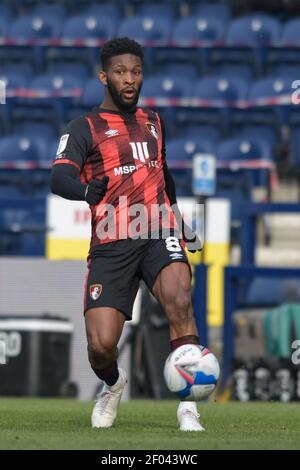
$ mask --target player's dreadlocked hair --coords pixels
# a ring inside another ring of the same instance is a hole
[[[140,44],[133,40],[126,37],[121,38],[115,38],[111,40],[104,44],[103,48],[101,50],[101,59],[103,70],[106,70],[109,62],[112,57],[119,55],[126,54],[130,54],[134,55],[139,56],[143,64],[144,56],[143,49]]]

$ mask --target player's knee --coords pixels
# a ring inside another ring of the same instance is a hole
[[[175,321],[178,319],[186,320],[191,314],[192,309],[191,308],[191,299],[190,292],[181,291],[172,297],[169,301],[166,307],[167,313],[170,318]]]
[[[112,347],[108,345],[104,345],[103,343],[96,341],[91,341],[88,346],[88,354],[89,360],[92,366],[97,369],[102,369],[108,366],[116,357],[116,347]]]

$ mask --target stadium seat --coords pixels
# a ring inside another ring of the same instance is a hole
[[[228,63],[220,64],[210,68],[211,72],[211,75],[216,76],[222,76],[228,78],[237,78],[241,80],[244,80],[249,83],[253,80],[255,74],[255,70],[251,66],[250,64]]]
[[[80,16],[93,16],[101,18],[102,17],[109,17],[115,20],[119,20],[122,15],[122,9],[120,4],[106,3],[97,3],[87,2],[87,4],[82,7],[80,11]]]
[[[172,34],[172,42],[183,46],[185,47],[162,48],[158,51],[156,59],[158,64],[165,64],[169,62],[176,62],[184,64],[189,63],[194,63],[198,68],[207,69],[206,63],[207,49],[196,47],[192,44],[190,47],[186,47],[194,41],[212,42],[223,41],[225,34],[225,26],[219,19],[207,17],[187,17],[179,20],[175,23]]]
[[[45,198],[24,198],[24,195],[21,200],[18,198],[10,198],[0,199],[0,254],[19,256],[45,256],[45,246],[46,220],[46,207]]]
[[[272,153],[270,147],[266,144],[261,143],[258,139],[250,139],[242,137],[237,137],[224,140],[219,145],[217,149],[217,159],[222,160],[248,160],[271,159],[272,157]]]
[[[271,126],[260,125],[248,125],[250,126],[245,126],[238,129],[236,137],[240,136],[246,139],[254,140],[258,139],[260,143],[264,144],[266,141],[267,149],[271,149],[272,153],[275,153],[276,144],[280,141],[280,137],[277,133],[275,128]]]
[[[167,3],[161,2],[163,3],[145,2],[147,3],[138,3],[135,7],[135,14],[142,16],[154,16],[164,18],[170,18],[175,19],[177,15],[176,8],[174,4]]]
[[[143,44],[144,43],[151,42],[170,41],[171,35],[173,24],[172,20],[169,18],[160,18],[151,15],[147,16],[138,15],[131,17],[125,18],[121,23],[118,32],[118,37],[128,36]]]
[[[279,48],[275,48],[269,51],[267,59],[267,66],[269,74],[273,73],[273,67],[280,63],[293,65],[294,64],[300,64],[300,53],[299,49],[300,39],[300,17],[289,20],[283,27],[281,41],[283,47]]]
[[[93,74],[93,69],[89,65],[84,63],[72,60],[70,61],[56,61],[49,64],[47,72],[51,74],[58,75],[69,75],[74,76],[82,80],[82,81],[86,80],[89,76]]]
[[[60,36],[62,28],[62,19],[48,16],[43,18],[40,16],[24,16],[17,19],[12,22],[8,32],[9,39],[16,41],[27,41],[58,38]],[[41,68],[43,63],[43,49],[38,47],[32,47],[32,45],[23,46],[13,45],[15,46],[4,47],[1,53],[3,60],[20,60],[26,62],[30,62],[36,66],[36,68]]]
[[[228,5],[223,3],[196,2],[196,4],[191,7],[191,12],[192,16],[203,16],[211,18],[218,18],[224,24],[228,23],[230,19],[231,15],[230,9]]]
[[[95,106],[99,106],[102,102],[104,97],[104,88],[103,86],[97,77],[93,77],[95,78],[91,78],[85,82],[82,96],[77,105],[71,109],[68,115],[68,120],[74,119],[76,117],[84,113],[92,110]]]
[[[3,38],[7,38],[9,29],[10,27],[10,20],[9,16],[8,18],[0,16],[0,38],[5,39]],[[2,55],[1,53],[1,55],[0,58]]]
[[[158,76],[150,77],[145,79],[144,82],[141,94],[142,97],[149,98],[153,97],[160,98],[183,98],[190,97],[192,91],[193,85],[189,79],[190,78],[186,78],[160,75]]]
[[[264,14],[255,14],[235,19],[230,23],[226,42],[226,46],[244,46],[248,47],[269,46],[273,45],[280,39],[281,31],[281,26],[279,21],[272,17]]]
[[[57,2],[58,3],[51,3],[35,2],[34,6],[29,10],[29,14],[32,16],[39,16],[43,18],[43,19],[48,17],[55,18],[53,19],[57,18],[59,22],[60,21],[65,19],[67,15],[67,12],[65,6]]]
[[[281,30],[281,26],[279,21],[272,17],[264,14],[255,14],[235,19],[229,25],[225,49],[218,49],[212,50],[209,59],[209,63],[226,63],[230,62],[239,63],[247,63],[255,66],[257,74],[262,74],[264,64],[266,60],[267,51],[264,48],[268,46],[276,45],[280,38]]]
[[[167,152],[167,158],[169,162],[184,161],[191,161],[194,154],[198,152],[203,153],[214,153],[216,149],[216,142],[212,139],[200,137],[194,138],[180,138],[172,140],[167,142],[166,150]]]
[[[173,99],[186,98],[190,97],[193,87],[193,83],[189,78],[157,75],[159,76],[150,77],[145,79],[141,93],[142,98],[166,98]],[[159,110],[169,127],[170,132],[173,133],[173,129],[178,115],[182,110],[178,107],[167,107],[163,106],[156,106]]]
[[[173,77],[178,77],[183,78],[190,77],[190,79],[194,80],[198,77],[198,72],[197,65],[193,63],[179,63],[175,61],[175,62],[166,63],[159,66],[157,70],[157,74],[162,75]]]
[[[115,19],[111,17],[100,17],[91,15],[89,16],[74,16],[67,19],[64,24],[62,35],[62,39],[66,41],[71,40],[83,40],[94,39],[107,41],[112,38],[116,32],[117,23]],[[47,53],[48,63],[52,63],[62,61],[71,61],[80,62],[88,65],[90,71],[99,60],[99,47],[98,45],[94,47],[75,46],[61,47],[49,47]]]
[[[13,136],[8,136],[0,139],[0,157],[1,161],[13,162],[16,161],[28,161],[37,162],[45,154],[46,150],[46,143],[44,139],[40,137],[30,138],[26,136],[22,135],[15,135]]]
[[[53,17],[48,15],[43,17],[39,15],[29,15],[19,18],[12,22],[9,33],[9,37],[13,40],[21,40],[44,39],[49,39],[61,37],[60,36],[62,28],[62,18]]]
[[[203,153],[213,153],[215,149],[215,142],[209,139],[199,138],[179,138],[167,142],[166,149],[167,160],[173,176],[176,186],[176,191],[179,196],[178,190],[182,196],[187,196],[192,195],[191,187],[192,185],[192,168],[180,168],[180,165],[186,162],[192,162],[193,155],[198,152]],[[178,167],[175,167],[177,163]]]
[[[220,19],[202,16],[198,17],[192,17],[184,18],[178,21],[175,26],[173,32],[172,36],[172,40],[176,42],[195,41],[209,41],[213,42],[218,41],[224,41],[226,29],[224,23]]]
[[[28,119],[26,121],[19,122],[15,125],[14,132],[27,137],[31,139],[37,136],[47,141],[50,141],[58,137],[60,133],[59,128],[51,123],[36,121]]]
[[[290,161],[290,168],[295,169],[299,175],[300,171],[300,126],[296,126],[291,128],[291,140]]]
[[[10,132],[11,128],[12,115],[14,107],[22,103],[23,99],[20,97],[14,96],[9,96],[9,93],[14,91],[18,89],[25,88],[28,86],[29,81],[27,77],[13,72],[9,73],[4,72],[0,74],[0,80],[4,81],[6,85],[6,102],[5,106],[0,106],[0,113],[1,119],[4,123],[4,128],[6,132]]]
[[[107,40],[112,38],[114,36],[116,29],[116,22],[114,18],[107,17],[103,16],[99,17],[95,15],[91,15],[87,16],[75,16],[67,19],[64,26],[62,37],[65,39],[89,39],[91,38]]]
[[[223,125],[223,132],[229,132],[229,128],[231,123],[232,114],[232,110],[230,106],[234,106],[235,101],[247,98],[249,84],[247,81],[237,78],[229,78],[220,76],[218,77],[208,77],[198,80],[195,85],[193,91],[193,97],[198,99],[207,100],[218,100],[224,101],[228,107],[219,106],[213,107],[202,107],[192,108],[186,112],[185,118],[183,112],[181,112],[181,118],[184,122],[212,125]]]
[[[274,77],[275,78],[288,79],[291,84],[294,80],[298,80],[300,76],[300,61],[299,59],[299,63],[292,64],[287,62],[281,62],[275,63],[269,66],[268,69],[268,76]]]
[[[14,106],[12,113],[12,119],[15,121],[25,120],[30,112],[30,119],[39,119],[42,121],[52,121],[59,127],[65,120],[70,108],[78,104],[80,97],[72,96],[72,93],[81,93],[82,89],[82,81],[78,78],[67,75],[56,75],[46,74],[37,77],[30,83],[30,90],[42,93],[65,93],[65,96],[61,97],[55,96],[32,98],[27,98],[20,106]]]
[[[239,115],[244,122],[251,123],[255,122],[262,124],[277,125],[279,126],[288,122],[290,106],[286,105],[277,105],[272,106],[259,106],[244,110],[239,112]],[[286,78],[285,79],[269,77],[254,82],[250,88],[249,95],[249,100],[259,100],[274,97],[281,98],[285,96],[288,98],[291,93],[291,80]]]
[[[25,80],[28,81],[33,77],[34,73],[34,69],[32,65],[28,63],[17,61],[11,61],[13,62],[8,61],[0,67],[0,74],[6,74],[10,76],[14,75],[20,77],[24,77]]]
[[[217,160],[224,161],[237,161],[242,160],[244,161],[266,159],[264,160],[271,160],[273,156],[272,149],[265,140],[260,141],[257,138],[253,139],[240,137],[223,140],[218,146],[216,153]],[[269,179],[269,171],[264,169],[253,170],[247,169],[249,170],[242,170],[243,173],[247,173],[251,175],[252,186],[259,186],[268,189]]]
[[[210,141],[215,143],[216,146],[219,141],[221,136],[221,132],[219,127],[213,126],[204,126],[206,125],[200,126],[193,126],[189,125],[184,128],[181,128],[182,132],[182,136],[185,138],[203,139],[207,139]]]
[[[13,15],[13,12],[10,6],[4,4],[0,4],[0,18],[4,20],[4,21],[8,21],[12,19]]]

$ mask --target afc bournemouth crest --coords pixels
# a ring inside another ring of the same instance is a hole
[[[158,139],[159,136],[158,131],[156,127],[153,123],[149,122],[146,122],[146,126],[148,130],[155,138],[156,139]]]
[[[89,289],[90,295],[90,296],[93,300],[97,300],[100,296],[102,292],[102,285],[100,284],[93,284],[95,285],[91,285]]]

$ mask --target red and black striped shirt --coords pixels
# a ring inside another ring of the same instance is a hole
[[[164,127],[159,115],[155,111],[138,108],[131,112],[123,113],[98,108],[97,110],[75,119],[68,124],[61,139],[56,158],[53,165],[70,164],[79,170],[81,183],[88,184],[94,179],[100,179],[105,176],[109,176],[108,190],[103,200],[96,206],[90,206],[92,214],[92,229],[91,250],[99,244],[132,236],[130,230],[131,216],[123,206],[125,198],[127,207],[136,204],[142,204],[147,211],[149,232],[153,222],[158,222],[159,228],[173,229],[177,226],[174,215],[170,208],[170,201],[166,191],[166,183],[164,174],[165,156]],[[104,209],[108,203],[115,208],[115,215],[116,229],[114,234],[104,239],[99,238],[97,232],[97,226],[107,214]],[[166,227],[165,219],[159,216],[159,220],[153,221],[150,216],[152,205],[164,205],[169,211],[170,217]]]

